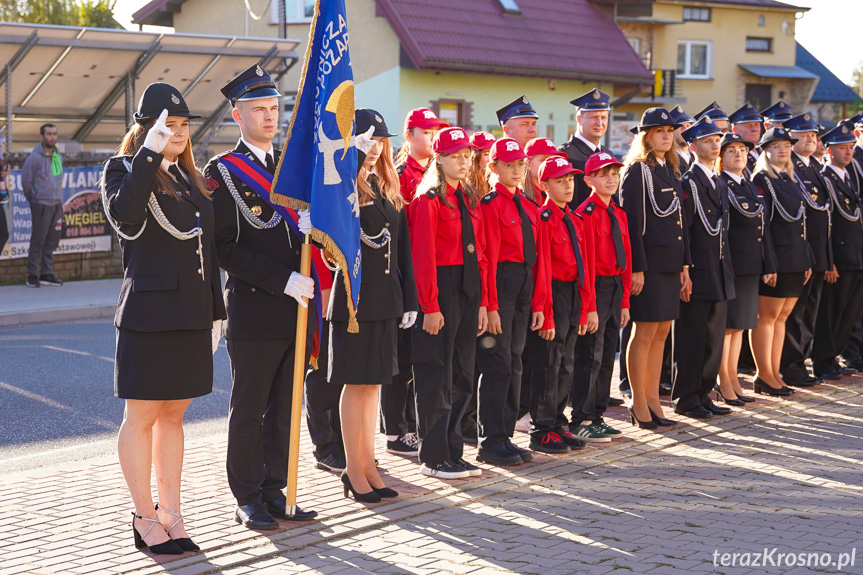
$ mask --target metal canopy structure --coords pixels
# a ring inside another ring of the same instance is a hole
[[[152,82],[165,82],[177,87],[184,95],[191,111],[204,117],[193,125],[193,144],[200,151],[210,144],[231,144],[239,137],[239,130],[227,114],[230,108],[218,89],[236,75],[256,62],[267,68],[276,82],[298,61],[296,40],[160,33],[0,22],[0,133],[6,136],[8,151],[17,151],[16,141],[34,143],[39,140],[38,126],[47,122],[57,123],[61,141],[74,141],[90,149],[114,149],[131,123],[140,92]]]

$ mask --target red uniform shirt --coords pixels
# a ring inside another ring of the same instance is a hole
[[[486,195],[481,202],[482,217],[485,230],[486,257],[488,261],[488,311],[495,311],[499,309],[497,291],[497,264],[504,262],[524,262],[523,239],[519,211],[513,199],[514,194],[498,183],[493,191]],[[547,268],[549,259],[548,248],[540,231],[539,222],[539,208],[518,190],[525,212],[530,220],[533,231],[537,253],[536,263],[533,267],[534,289],[531,306],[531,312],[544,311],[546,299],[551,296],[547,292],[548,287]]]
[[[629,302],[632,278],[632,263],[631,250],[626,213],[618,206],[612,203],[614,213],[617,218],[621,232],[627,265],[622,271],[617,265],[616,254],[609,216],[606,210],[608,206],[596,193],[592,193],[577,209],[576,213],[583,217],[585,235],[587,239],[591,273],[593,277],[621,275],[624,289],[622,307],[627,310],[630,306]]]
[[[404,169],[401,173],[399,178],[401,194],[409,204],[413,200],[416,190],[425,172],[425,168],[418,163],[413,157],[408,156],[404,164]],[[401,170],[401,165],[398,169]]]
[[[580,323],[586,323],[586,313],[596,311],[593,276],[589,267],[588,251],[581,218],[570,211],[568,207],[560,208],[549,199],[543,206],[540,215],[542,233],[546,236],[545,243],[549,246],[548,279],[547,293],[551,294],[551,280],[570,282],[578,281],[577,262],[569,230],[563,219],[564,213],[569,214],[573,224],[581,254],[584,274],[578,289],[581,301],[581,316]],[[549,330],[554,328],[552,297],[548,297],[544,314],[543,330]]]
[[[447,184],[446,199],[453,207],[448,207],[435,193],[428,193],[417,196],[409,206],[409,215],[412,223],[410,232],[415,281],[421,310],[425,313],[439,313],[437,271],[438,266],[464,265],[464,251],[461,216],[454,188]],[[476,253],[480,271],[481,293],[481,306],[488,306],[487,276],[487,260],[485,254],[485,236],[481,214],[479,207],[472,209],[466,199],[474,232]]]

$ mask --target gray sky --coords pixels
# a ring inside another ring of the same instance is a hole
[[[863,60],[863,44],[856,35],[860,23],[863,19],[863,0],[781,0],[792,5],[811,8],[797,24],[796,37],[799,42],[844,82],[848,83],[854,70]],[[147,4],[149,0],[118,0],[115,11],[115,17],[129,29],[136,28],[131,25],[131,14]],[[249,5],[258,10],[267,3],[263,0],[251,0]],[[231,0],[238,3],[244,0]]]

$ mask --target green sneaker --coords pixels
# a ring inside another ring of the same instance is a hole
[[[595,425],[585,424],[581,424],[574,428],[571,428],[570,431],[574,436],[586,442],[610,442],[611,438],[607,435],[599,430]]]
[[[603,434],[607,436],[614,436],[621,435],[621,431],[615,429],[609,426],[604,420],[599,420],[601,421],[593,425],[594,428]]]

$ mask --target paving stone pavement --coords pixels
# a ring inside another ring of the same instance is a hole
[[[532,464],[508,470],[484,468],[483,476],[470,481],[444,482],[421,476],[415,462],[379,452],[382,467],[403,496],[391,503],[366,507],[343,498],[336,477],[301,462],[300,504],[320,510],[320,521],[283,526],[282,531],[255,533],[231,523],[231,501],[224,475],[224,438],[190,443],[184,473],[184,502],[189,531],[205,551],[174,560],[134,550],[128,528],[128,499],[114,455],[66,469],[46,469],[0,479],[0,574],[67,573],[276,574],[289,573],[521,573],[525,574],[808,573],[863,572],[863,396],[863,378],[857,376],[806,390],[785,401],[762,397],[753,407],[702,423],[681,418],[681,425],[659,433],[636,430],[622,422],[623,410],[611,410],[609,420],[624,431],[624,439],[560,457],[540,456]],[[757,554],[767,549],[766,566],[753,566]],[[813,566],[812,560],[831,561],[831,565]],[[786,565],[786,554],[793,554],[794,566]],[[839,569],[835,561],[854,562]],[[516,434],[523,446],[527,436]]]

